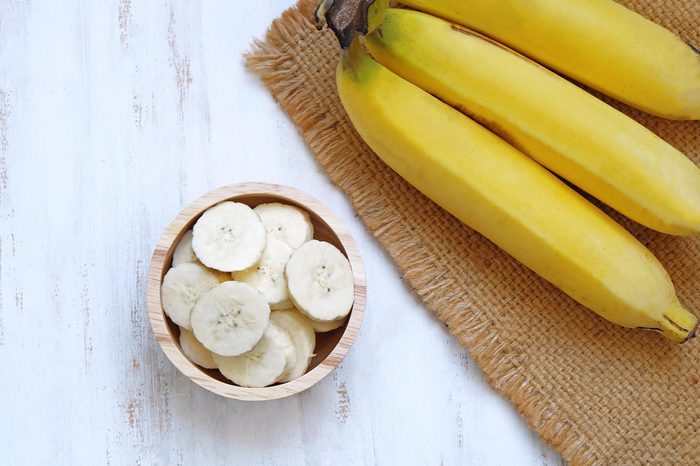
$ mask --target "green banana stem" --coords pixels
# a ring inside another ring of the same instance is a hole
[[[351,44],[356,34],[366,35],[374,31],[382,22],[386,11],[389,5],[389,0],[321,0],[316,12],[316,26],[320,29],[326,24],[335,34],[342,48],[347,49]]]

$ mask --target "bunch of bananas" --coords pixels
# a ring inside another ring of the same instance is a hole
[[[638,123],[539,63],[647,112],[672,119],[700,119],[700,53],[672,33],[611,0],[532,0],[525,2],[482,0],[402,0],[410,9],[388,8],[388,0],[323,0],[317,12],[318,25],[328,24],[340,41],[342,52],[337,72],[337,86],[342,103],[359,134],[385,163],[428,197],[580,303],[618,325],[657,331],[678,344],[693,336],[699,320],[680,304],[669,276],[656,257],[631,234],[553,174],[558,175],[632,219],[652,229],[675,235],[700,235],[700,169],[682,153]]]

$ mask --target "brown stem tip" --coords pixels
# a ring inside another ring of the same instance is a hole
[[[316,24],[319,29],[325,24],[333,31],[338,39],[341,46],[344,49],[349,47],[355,34],[359,33],[363,35],[367,34],[369,30],[369,9],[376,0],[322,0],[316,11]]]
[[[695,326],[689,334],[685,341],[687,341],[697,336],[697,332],[699,327],[700,327],[700,321],[697,322]]]

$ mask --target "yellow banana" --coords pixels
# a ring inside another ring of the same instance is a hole
[[[377,61],[402,77],[469,115],[548,168],[632,219],[655,230],[678,235],[700,235],[700,169],[687,157],[643,126],[592,95],[545,68],[493,41],[441,19],[418,11],[389,9],[381,26],[365,38],[369,51]]]
[[[683,342],[694,333],[698,320],[680,305],[669,276],[653,254],[624,229],[557,178],[528,157],[474,121],[378,64],[367,55],[356,37],[349,49],[345,50],[337,70],[337,86],[341,100],[355,128],[377,155],[403,178],[456,217],[488,238],[518,260],[577,300],[603,317],[619,325],[657,330],[674,342]]]
[[[700,119],[700,52],[666,29],[611,0],[401,0],[408,6],[451,20],[479,31],[525,54],[555,70],[630,105],[656,115],[672,119]]]

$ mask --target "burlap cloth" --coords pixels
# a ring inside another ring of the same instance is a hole
[[[511,400],[533,429],[573,464],[700,464],[700,337],[678,346],[655,334],[621,328],[606,322],[578,304],[494,246],[491,242],[450,216],[397,176],[368,148],[354,130],[337,97],[335,75],[339,45],[329,30],[318,32],[310,21],[317,0],[303,0],[273,23],[264,42],[256,43],[246,65],[258,73],[296,125],[318,160],[335,184],[346,192],[363,221],[393,258],[410,286],[432,312],[438,316],[483,369],[491,386]],[[652,232],[606,209],[655,253],[670,272],[682,303],[700,315],[700,238],[678,238]],[[687,41],[700,47],[700,0],[624,0],[624,4],[678,33]],[[700,164],[700,122],[669,122],[615,104],[691,157]],[[369,292],[380,292],[369,283]],[[382,309],[368,309],[380,315]]]

